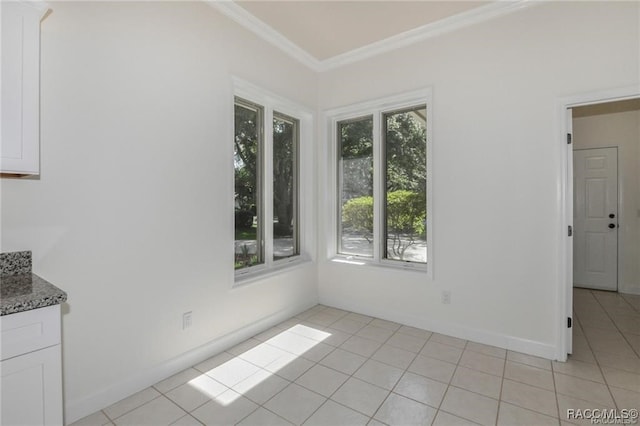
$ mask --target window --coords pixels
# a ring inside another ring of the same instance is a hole
[[[385,193],[384,216],[384,225],[385,257],[389,259],[420,263],[427,263],[426,213],[426,104],[406,110],[387,113],[383,114],[383,140],[385,149],[384,180]]]
[[[373,235],[373,116],[368,116],[339,122],[337,128],[340,145],[339,179],[340,197],[340,224],[339,253],[346,254],[373,257],[373,251],[371,243]]]
[[[427,264],[427,254],[431,239],[429,232],[430,191],[428,143],[430,133],[428,115],[429,93],[422,92],[394,102],[385,100],[365,105],[350,107],[330,112],[335,139],[337,192],[336,200],[337,208],[336,229],[337,237],[335,253],[339,256],[374,263],[422,268]]]
[[[298,230],[297,226],[298,220],[298,177],[298,120],[279,113],[274,113],[273,126],[273,228],[274,242],[273,259],[276,260],[288,258],[299,254],[298,247]]]
[[[236,97],[234,112],[235,121],[234,156],[235,182],[235,268],[240,269],[264,263],[263,203],[261,179],[262,171],[262,159],[263,143],[262,139],[264,111],[262,107]]]
[[[302,242],[300,220],[304,207],[300,202],[301,181],[300,176],[300,141],[301,129],[305,131],[305,137],[309,136],[311,115],[293,104],[289,104],[252,86],[250,90],[246,90],[248,83],[242,82],[243,91],[236,88],[234,102],[234,192],[235,204],[234,229],[235,233],[234,256],[234,266],[237,277],[250,276],[300,260]]]

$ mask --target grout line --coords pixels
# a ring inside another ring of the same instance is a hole
[[[552,378],[555,397],[556,409],[560,423],[565,416],[561,417],[559,399],[558,401],[559,395],[557,389],[556,382],[556,378],[555,374],[556,374],[553,362],[551,362],[551,372]],[[573,334],[573,329],[572,332]]]
[[[591,340],[584,331],[584,327],[580,321],[580,327],[585,338],[587,344],[592,354],[605,383],[604,383],[614,404],[615,407],[619,407],[612,393],[607,379],[605,375],[599,360],[596,356],[590,341]],[[608,317],[609,316],[597,299],[593,291],[589,290],[590,295],[605,313]],[[555,382],[555,373],[554,375],[554,384]],[[580,398],[573,397],[577,399],[582,399]],[[610,321],[612,319],[609,317]],[[552,366],[553,369],[553,363]],[[555,394],[558,395],[558,393]]]
[[[640,358],[640,355],[630,343],[627,338],[626,333],[621,330],[618,325],[609,312],[600,301],[594,294],[594,298],[616,329],[620,334],[627,344],[636,355],[636,356]],[[628,302],[622,298],[627,304]],[[634,310],[633,306],[630,307]]]
[[[371,359],[370,357],[365,360],[352,374],[348,375],[346,373],[338,371],[328,366],[319,363],[330,354],[328,354],[316,363],[316,365],[320,365],[338,372],[339,373],[344,374],[348,376],[346,380],[339,386],[328,397],[321,395],[327,399],[304,420],[306,421],[314,415],[326,402],[330,400],[349,409],[361,414],[367,417],[371,420],[379,408],[379,407],[372,413],[374,414],[370,416],[344,404],[330,398],[334,395],[352,378],[363,381],[364,382],[380,389],[387,391],[387,390],[358,378],[354,377],[354,375],[367,361]],[[313,392],[316,392],[311,389],[309,389],[298,383],[295,383],[298,385]],[[385,401],[389,394],[382,400],[381,406]]]
[[[408,351],[406,349],[398,347],[392,345],[388,345],[396,348],[401,349],[414,354],[413,359],[407,368],[405,368],[403,373],[392,389],[374,413],[374,416],[390,395],[391,393],[395,393],[394,391],[398,384],[409,370],[408,369],[418,356],[423,356],[427,358],[456,365],[456,368],[450,379],[448,383],[446,383],[447,387],[438,407],[437,408],[424,403],[425,402],[415,400],[411,398],[401,395],[399,395],[403,397],[416,402],[436,409],[436,416],[445,398],[448,391],[451,386],[451,381],[459,365],[463,355],[465,351],[469,350],[471,352],[486,356],[503,360],[503,365],[502,370],[501,379],[504,380],[504,375],[505,367],[507,360],[507,353],[506,349],[504,357],[485,353],[474,350],[468,347],[469,341],[462,339],[458,339],[464,341],[464,346],[461,348],[455,345],[451,345],[445,342],[440,342],[436,340],[432,340],[436,343],[456,348],[461,350],[462,352],[456,363],[454,363],[429,356],[421,353],[424,349],[424,348],[434,335],[436,333],[430,332],[429,337],[425,341],[418,352]],[[377,361],[389,366],[393,367],[398,368],[398,367],[388,364],[383,361],[379,361],[372,358],[380,349],[383,346],[397,333],[411,337],[417,338],[414,336],[400,332],[400,328],[398,328],[383,342],[376,341],[377,343],[381,343],[381,346],[372,354],[368,357],[364,357],[368,359],[357,369],[352,374],[349,378],[353,378],[358,380],[362,380],[354,376],[362,367],[365,363],[369,360]],[[371,324],[376,318],[372,318],[369,322],[354,333],[349,333],[343,330],[338,330],[347,334],[351,334],[351,336],[356,336],[360,337],[364,339],[375,341],[366,337],[358,335],[357,333],[367,326]],[[462,388],[458,388],[484,397],[490,398],[496,400],[496,399],[480,393]],[[349,351],[345,349],[340,346],[339,348],[345,351],[356,354],[356,355],[363,356],[362,354],[358,354],[354,352]],[[344,384],[344,383],[328,398],[330,399]],[[354,408],[348,407],[332,399],[332,401],[344,406],[353,410]],[[320,360],[315,363],[318,364],[325,358],[331,354],[328,354]],[[376,385],[363,380],[365,383],[369,383],[373,386],[383,389]],[[461,416],[454,414],[452,415],[462,418]],[[475,369],[469,368],[475,371],[480,371]],[[331,325],[324,327],[331,328]],[[498,412],[496,412],[496,419],[498,415]],[[426,377],[430,380],[434,380],[430,378]],[[382,326],[377,328],[383,328]],[[343,319],[346,315],[342,317]],[[324,366],[330,368],[332,367]],[[411,374],[416,374],[415,372]],[[498,403],[500,401],[498,398]],[[374,417],[369,417],[372,419]],[[371,325],[375,327],[375,325]],[[459,387],[453,386],[457,388]],[[502,391],[502,384],[501,389]],[[482,372],[488,374],[488,373]],[[440,382],[436,380],[435,381]],[[549,389],[543,389],[548,390]],[[355,410],[354,411],[359,412]]]
[[[620,408],[612,392],[611,391],[609,383],[605,374],[604,373],[602,365],[600,363],[594,352],[594,358],[595,358],[606,386],[610,396],[616,408]],[[600,302],[593,291],[590,291],[593,297],[600,306],[601,308],[609,318],[623,338],[632,349],[636,355],[638,355],[636,351],[631,346],[626,338],[623,333],[621,333],[618,327],[604,307]],[[585,338],[590,348],[593,352],[590,341],[589,337],[585,334]]]
[[[104,409],[98,411],[101,412],[109,421],[108,425],[109,424],[114,424],[113,421],[114,420],[110,418],[104,410]]]
[[[508,356],[508,352],[505,352],[505,356],[504,361],[502,375],[499,394],[498,399],[498,404],[495,422],[497,426],[499,420],[502,401],[502,397],[505,378],[506,369],[506,365]]]
[[[408,370],[409,367],[413,362],[420,352],[416,353],[402,348],[397,348],[413,354],[413,358],[406,368],[404,368],[402,374],[393,386],[391,390],[386,389],[362,379],[354,376],[368,361],[373,361],[378,362],[393,368],[401,369],[393,365],[374,359],[373,356],[399,331],[401,327],[396,328],[394,331],[383,327],[378,327],[371,324],[376,318],[371,318],[369,321],[354,333],[350,333],[346,331],[337,329],[337,330],[350,335],[352,336],[350,337],[357,336],[366,340],[370,340],[380,344],[380,346],[370,355],[368,357],[354,352],[349,351],[341,346],[334,348],[334,350],[316,362],[316,365],[320,364],[322,366],[337,371],[330,367],[319,363],[337,349],[339,348],[342,350],[365,358],[365,361],[352,373],[348,377],[327,399],[332,401],[349,409],[359,413],[367,417],[370,421],[374,420],[375,415],[393,392],[397,385]],[[372,415],[365,414],[351,407],[349,407],[338,401],[331,399],[331,397],[337,393],[344,385],[348,381],[352,378],[363,382],[382,390],[386,391],[387,395],[382,400],[378,407],[374,410]],[[356,334],[369,325],[386,330],[393,331],[383,342],[381,342]],[[322,405],[315,410],[305,421],[307,420],[327,402],[325,401]],[[325,327],[329,328],[339,320],[349,315],[347,314],[328,326]],[[420,350],[423,349],[428,339],[427,337]],[[419,401],[415,401],[426,406],[429,406]],[[341,375],[346,373],[338,371]],[[343,344],[350,339],[348,337]],[[388,346],[395,347],[392,344]],[[351,321],[357,321],[356,319]],[[414,335],[409,337],[415,337]],[[430,338],[432,334],[428,337]],[[296,384],[303,386],[297,383]]]
[[[296,384],[296,385],[301,387],[320,396],[325,399],[322,404],[321,404],[312,412],[305,418],[305,422],[310,418],[323,406],[330,400],[334,402],[339,403],[331,399],[331,395],[332,396],[354,375],[351,375],[333,392],[328,397],[320,394],[315,391],[304,386],[296,382],[297,380],[317,365],[321,365],[323,367],[331,369],[341,374],[346,374],[336,370],[330,367],[319,363],[327,357],[332,353],[339,348],[330,345],[333,349],[317,361],[304,358],[314,364],[307,369],[297,377],[281,390],[275,394],[261,405],[267,410],[269,409],[263,406],[286,389],[292,384]],[[348,315],[348,312],[339,317],[334,321],[326,325],[322,325],[318,324],[317,326],[320,327],[327,328],[344,318]],[[342,330],[338,330],[344,333],[349,334],[353,337],[353,334]],[[344,405],[340,404],[356,412],[358,411]],[[372,418],[360,412],[358,413],[365,415],[365,417]],[[313,321],[303,320],[309,322],[313,324]],[[287,352],[289,352],[281,348],[277,348]],[[301,356],[300,354],[296,356]],[[286,331],[288,330],[283,330]],[[296,334],[298,333],[293,333]],[[307,336],[302,336],[305,337]],[[278,373],[273,373],[276,374]]]
[[[111,418],[111,417],[107,415],[107,416],[111,421],[115,423],[115,420],[120,418],[145,405],[164,395],[156,390],[153,386],[144,389],[136,393],[139,393],[147,389],[152,388],[157,392],[158,392],[158,395],[147,401],[123,413],[118,416]],[[121,400],[122,401],[129,398],[130,397],[128,397]],[[111,405],[114,405],[120,402],[120,400],[114,404]],[[105,414],[106,416],[106,411]]]
[[[480,371],[465,366],[460,364],[465,351],[469,349],[467,348],[469,341],[465,340],[465,344],[462,349],[463,351],[456,364],[455,363],[455,368],[448,383],[442,398],[437,408],[436,415],[434,417],[434,421],[440,411],[444,412],[451,415],[471,422],[476,424],[476,421],[469,419],[458,414],[451,413],[441,408],[446,398],[449,391],[452,387],[476,394],[482,396],[486,397],[491,398],[486,395],[473,391],[467,389],[461,388],[452,384],[452,382],[459,367],[468,368],[474,371]],[[497,420],[499,405],[496,411],[496,423]],[[506,359],[506,353],[505,356]]]
[[[622,298],[632,309],[638,313],[640,313],[640,303],[637,307],[626,298],[632,296],[631,294],[625,293],[618,293]]]

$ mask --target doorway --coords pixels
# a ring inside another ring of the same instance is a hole
[[[577,287],[633,293],[640,293],[640,166],[640,97],[572,108],[573,156],[573,224],[574,228],[573,249],[573,285]]]
[[[617,222],[608,222],[606,226],[613,223],[616,227],[618,237],[617,264],[617,290],[622,293],[640,294],[640,86],[628,87],[578,95],[559,100],[558,116],[561,121],[558,134],[560,151],[562,184],[560,194],[562,201],[560,214],[561,220],[560,239],[563,249],[560,254],[559,280],[561,284],[558,288],[558,307],[557,360],[564,361],[572,352],[572,331],[574,276],[574,149],[617,148],[618,154],[618,211],[615,218],[608,217],[612,212],[606,212],[606,219],[617,219]],[[611,121],[612,117],[618,119],[626,114],[636,114],[636,124],[624,128],[631,129],[631,137],[625,139],[635,145],[634,152],[629,151],[629,146],[621,146],[622,139],[610,135],[611,131],[623,129],[618,122]],[[576,141],[580,139],[583,143],[586,135],[590,135],[592,141],[598,139],[598,144],[585,146]],[[632,175],[624,175],[628,170],[633,170]],[[636,178],[629,178],[634,174]]]
[[[574,161],[574,184],[573,287],[618,291],[618,147],[580,149],[579,140],[575,140],[573,153]],[[574,133],[577,128],[574,122]]]

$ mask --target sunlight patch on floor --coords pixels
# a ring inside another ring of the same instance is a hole
[[[224,406],[230,405],[241,396],[260,385],[280,370],[285,367],[331,335],[327,332],[300,324],[297,324],[224,363],[189,381],[189,385],[207,397]]]

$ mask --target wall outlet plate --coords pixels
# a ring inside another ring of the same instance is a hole
[[[183,315],[182,327],[183,329],[184,330],[191,327],[192,323],[192,311],[188,311],[190,312],[185,312]]]

